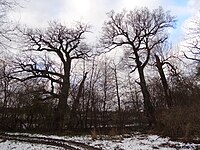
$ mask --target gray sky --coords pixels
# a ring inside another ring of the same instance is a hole
[[[11,13],[10,16],[12,20],[19,21],[20,23],[25,24],[29,27],[46,27],[49,21],[57,20],[70,25],[76,21],[80,21],[88,24],[92,26],[92,31],[95,32],[93,36],[98,34],[104,21],[106,18],[106,12],[109,12],[111,10],[116,10],[114,11],[119,12],[125,9],[129,10],[137,7],[146,6],[150,8],[156,8],[161,5],[165,10],[170,10],[172,15],[176,15],[178,20],[176,29],[171,31],[171,37],[173,40],[175,36],[176,37],[175,41],[179,41],[181,37],[183,27],[185,24],[185,22],[197,13],[200,6],[200,0],[19,0],[19,2],[22,7],[18,8],[16,11]]]

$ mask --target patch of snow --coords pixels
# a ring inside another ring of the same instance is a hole
[[[150,135],[135,133],[137,134],[116,136],[109,137],[111,136],[105,136],[101,135],[97,140],[92,140],[91,136],[90,135],[82,136],[72,136],[74,137],[66,136],[58,136],[52,135],[48,136],[39,134],[15,133],[15,135],[24,135],[34,137],[38,137],[58,139],[62,139],[74,141],[86,144],[92,146],[100,148],[104,150],[151,150],[155,149],[164,150],[177,150],[175,149],[184,150],[190,150],[200,148],[200,144],[194,144],[172,141],[168,138],[164,138],[157,135]],[[1,146],[0,144],[0,148],[1,150]]]
[[[52,146],[40,144],[34,144],[23,142],[18,142],[10,140],[6,140],[6,141],[1,140],[0,143],[0,150],[64,150],[64,148],[63,148]]]

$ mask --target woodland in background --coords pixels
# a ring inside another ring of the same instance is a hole
[[[2,8],[0,18],[0,42],[1,46],[0,69],[0,131],[37,132],[85,132],[93,130],[103,133],[107,133],[114,128],[118,133],[129,132],[133,130],[145,130],[149,129],[167,136],[189,138],[200,137],[200,58],[200,47],[198,39],[200,35],[199,20],[195,20],[193,28],[188,28],[187,43],[187,49],[180,53],[181,49],[178,48],[174,49],[168,42],[168,30],[175,27],[176,19],[160,7],[153,10],[146,8],[135,9],[131,11],[124,11],[120,13],[110,12],[102,28],[102,37],[96,47],[89,45],[84,35],[90,31],[89,25],[79,23],[72,27],[68,27],[61,23],[55,22],[51,22],[46,29],[35,29],[25,28],[18,25],[13,25],[9,20],[5,21],[7,12],[18,4],[4,1],[0,1]],[[9,45],[20,45],[18,54],[8,51],[14,47]],[[121,58],[114,58],[111,54],[114,50],[122,54]]]

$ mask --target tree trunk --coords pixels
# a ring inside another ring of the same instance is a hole
[[[68,111],[70,110],[68,105],[67,102],[68,97],[69,93],[70,85],[70,75],[71,65],[71,61],[69,58],[68,60],[64,65],[64,74],[63,81],[61,87],[60,94],[57,111],[56,111],[54,123],[55,125],[55,129],[60,132],[61,132],[64,126],[65,122],[64,119],[65,121],[66,112],[70,112]]]
[[[58,105],[57,112],[56,110],[54,125],[55,123],[55,129],[59,131],[60,132],[61,132],[63,128],[65,123],[64,124],[65,116],[68,109],[69,112],[69,108],[67,104],[68,95],[69,91],[69,87],[66,85],[64,85],[61,90],[61,92]]]
[[[144,69],[141,65],[141,63],[139,59],[139,56],[137,60],[136,58],[136,62],[138,69],[139,76],[140,80],[140,84],[139,82],[141,89],[144,100],[144,109],[148,119],[149,126],[153,126],[151,125],[155,124],[156,120],[155,119],[154,109],[152,104],[150,100],[150,94],[147,88],[147,87],[144,75]]]
[[[117,74],[116,66],[115,65],[114,72],[115,78],[116,92],[118,104],[118,114],[119,119],[118,122],[119,120],[118,124],[120,128],[121,127],[122,129],[123,125],[121,111],[121,101],[119,93],[119,88]]]
[[[163,65],[163,63],[162,63],[157,55],[155,55],[156,59],[156,66],[158,69],[159,74],[161,79],[162,84],[164,89],[165,97],[166,104],[168,108],[172,107],[173,104],[172,103],[171,91],[170,91],[166,78],[162,67]]]
[[[105,69],[104,67],[104,80],[103,89],[104,95],[103,106],[102,119],[101,118],[102,122],[103,128],[104,130],[107,122],[106,119],[106,110],[107,96],[108,84],[107,80],[108,76],[107,69],[107,62],[105,59],[104,65]]]
[[[79,86],[78,92],[76,97],[72,105],[72,108],[70,114],[69,122],[68,127],[69,129],[73,129],[74,126],[76,122],[77,121],[79,120],[76,120],[77,118],[77,113],[76,111],[78,107],[80,99],[81,98],[84,85],[85,79],[86,81],[87,73],[88,72],[86,72]]]

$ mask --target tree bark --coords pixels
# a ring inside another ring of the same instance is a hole
[[[65,124],[65,120],[66,112],[69,112],[69,107],[67,103],[68,95],[69,95],[70,83],[70,75],[71,65],[71,61],[69,58],[68,60],[64,65],[64,74],[63,81],[61,86],[62,86],[60,91],[59,98],[58,107],[57,111],[55,115],[55,120],[54,125],[55,123],[55,129],[59,131],[60,132],[62,131]]]
[[[123,126],[122,118],[121,109],[121,101],[119,93],[119,88],[117,74],[116,66],[115,65],[114,70],[115,81],[116,91],[118,106],[118,110],[119,124],[118,122],[119,126],[120,127],[122,128]]]
[[[150,94],[147,88],[146,82],[144,74],[144,66],[142,66],[142,64],[139,58],[139,56],[137,52],[137,50],[134,50],[134,51],[136,57],[135,61],[137,65],[140,81],[139,84],[141,88],[142,93],[144,100],[144,109],[147,116],[148,122],[150,127],[151,126],[156,123],[154,109],[150,99]]]
[[[163,65],[163,64],[160,60],[160,58],[156,55],[155,54],[156,60],[156,66],[158,69],[159,74],[161,79],[162,84],[164,89],[165,97],[166,104],[168,108],[172,107],[173,103],[172,102],[171,92],[168,85],[164,72],[162,67]]]
[[[71,109],[69,122],[68,127],[69,129],[73,129],[77,120],[76,121],[77,117],[77,113],[76,111],[78,107],[80,99],[81,98],[84,85],[85,79],[86,81],[87,73],[88,72],[86,72],[79,86],[77,95],[72,105],[72,109]]]
[[[153,106],[150,100],[150,95],[148,90],[147,87],[144,75],[143,69],[142,67],[138,67],[138,70],[140,78],[140,85],[144,100],[144,107],[146,115],[147,115],[149,126],[153,126],[151,125],[155,124],[156,120],[155,119],[155,115]]]

